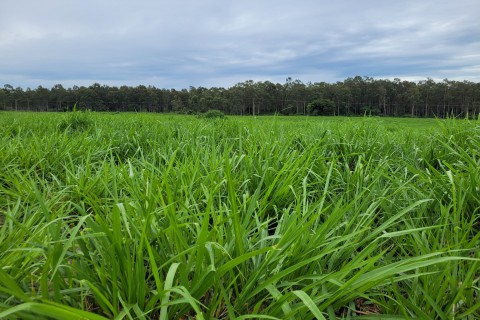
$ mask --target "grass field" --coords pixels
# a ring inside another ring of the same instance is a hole
[[[480,319],[480,121],[457,120],[366,118],[277,117],[228,117],[223,120],[210,120],[189,116],[144,114],[48,113],[0,113],[0,319],[304,319]]]

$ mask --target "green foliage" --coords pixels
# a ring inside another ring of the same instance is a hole
[[[225,114],[222,111],[214,109],[212,109],[200,115],[202,118],[209,119],[221,119],[225,118]]]
[[[18,135],[20,133],[21,127],[15,120],[14,122],[10,124],[6,124],[5,127],[1,128],[0,130],[2,130],[4,136],[9,136],[14,137]]]
[[[59,83],[50,89],[40,86],[33,90],[17,88],[7,84],[0,88],[0,110],[64,111],[76,102],[80,108],[89,108],[93,111],[126,112],[142,112],[192,114],[202,113],[210,109],[217,109],[227,114],[244,115],[307,114],[306,103],[313,102],[311,114],[353,116],[375,115],[380,112],[382,116],[422,117],[434,117],[445,118],[451,115],[458,117],[475,119],[480,113],[480,84],[472,82],[444,80],[438,83],[430,79],[417,82],[354,76],[335,83],[315,82],[304,83],[288,77],[284,83],[273,83],[269,81],[247,81],[238,83],[229,88],[218,88],[192,87],[180,90],[172,89],[163,89],[141,85],[134,87],[125,86],[111,87],[95,83],[90,86],[75,86],[66,89]],[[336,107],[331,106],[333,100]],[[321,101],[320,97],[328,101]]]
[[[94,121],[90,110],[84,111],[77,111],[75,105],[72,111],[67,113],[59,125],[59,129],[62,131],[68,130],[73,132],[84,131],[90,129],[94,125]]]
[[[307,105],[307,110],[310,115],[334,115],[335,111],[335,104],[332,100],[326,99],[315,99]]]
[[[207,123],[201,118],[175,115],[115,114],[90,114],[96,130],[77,131],[75,135],[60,129],[61,114],[3,113],[0,122],[0,311],[1,319],[344,319],[352,318],[417,319],[478,319],[480,315],[479,287],[480,247],[479,198],[480,174],[480,128],[477,121],[369,118],[269,117],[248,118],[232,117],[227,121]],[[14,135],[5,127],[13,122],[19,128]]]
[[[285,108],[280,111],[280,114],[285,115],[294,115],[296,113],[296,109],[294,105],[290,104],[285,107]]]
[[[363,106],[362,108],[361,106],[361,111],[364,115],[369,116],[377,116],[380,114],[380,110],[378,107],[374,106]]]

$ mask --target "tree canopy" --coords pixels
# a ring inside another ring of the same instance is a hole
[[[219,110],[227,114],[250,115],[277,114],[360,115],[367,113],[373,115],[418,117],[475,116],[480,113],[480,84],[468,81],[454,81],[446,79],[439,82],[429,79],[417,82],[403,81],[397,78],[393,80],[357,76],[333,83],[320,82],[306,83],[288,77],[284,84],[267,81],[255,82],[251,80],[238,83],[229,88],[215,87],[210,88],[200,87],[191,87],[183,90],[157,88],[153,86],[109,86],[95,83],[90,86],[74,86],[66,89],[60,84],[47,88],[40,86],[34,89],[17,87],[7,84],[0,88],[0,110],[64,111],[69,110],[76,104],[78,109],[88,109],[95,111],[124,112],[122,111],[198,113],[213,109]]]

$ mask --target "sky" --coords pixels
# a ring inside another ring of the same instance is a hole
[[[0,86],[7,84],[21,88],[51,87],[58,83],[68,87],[98,83],[111,86],[153,85],[158,88],[221,87],[227,88],[247,80],[284,83],[287,77],[307,82],[334,82],[358,75],[382,79],[423,80],[428,78],[480,82],[480,0],[404,0],[400,1],[374,0],[289,0],[244,0],[240,1],[218,0],[41,0],[0,0]]]

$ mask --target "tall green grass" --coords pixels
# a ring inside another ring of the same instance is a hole
[[[26,319],[330,319],[369,318],[392,319],[476,319],[480,317],[479,220],[480,196],[480,123],[456,120],[425,122],[422,127],[417,120],[286,117],[228,118],[210,121],[192,116],[125,114],[99,114],[77,115],[89,118],[74,129],[67,123],[76,115],[0,113],[0,319]]]

